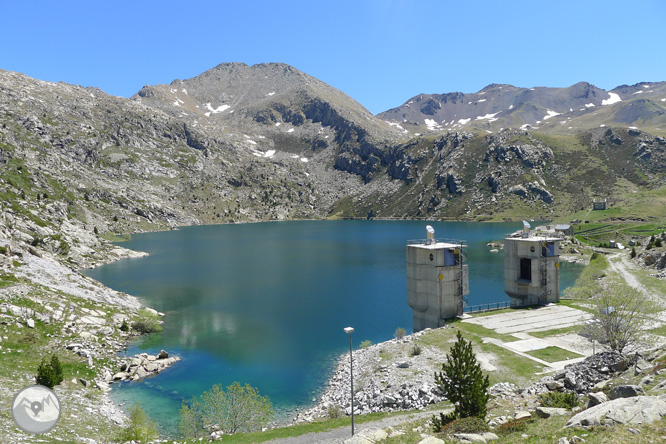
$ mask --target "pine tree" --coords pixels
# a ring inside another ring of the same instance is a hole
[[[485,418],[487,408],[489,380],[487,375],[484,376],[474,354],[471,342],[464,340],[460,331],[457,331],[457,341],[446,356],[447,360],[442,365],[442,372],[435,372],[435,382],[446,397],[455,407],[453,414],[448,416],[440,414],[440,418],[433,417],[433,428],[437,431],[445,424],[457,418],[474,417]]]
[[[64,379],[63,370],[60,361],[56,355],[52,355],[49,363],[45,357],[38,367],[36,378],[36,383],[52,389]]]

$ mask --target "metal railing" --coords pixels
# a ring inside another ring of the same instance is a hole
[[[529,307],[541,305],[537,297],[531,297],[524,300],[505,301],[475,305],[463,307],[463,313],[478,313],[499,310],[509,308],[514,308]]]
[[[518,306],[515,302],[509,301],[504,301],[500,302],[497,302],[470,306],[466,306],[462,309],[464,313],[476,313],[490,311],[498,310],[508,308],[514,308]]]

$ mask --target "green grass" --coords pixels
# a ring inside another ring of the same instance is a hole
[[[649,333],[657,335],[666,337],[666,325],[662,325],[660,326],[650,330],[648,330]]]
[[[637,268],[630,271],[639,282],[643,286],[649,291],[653,293],[653,294],[662,295],[666,294],[666,281],[648,275],[655,271]]]
[[[538,338],[542,338],[573,333],[578,333],[582,327],[579,324],[574,326],[566,327],[548,330],[542,331],[533,332],[529,332],[529,335]]]
[[[483,343],[481,344],[476,344],[480,350],[486,353],[492,353],[496,359],[493,363],[497,367],[497,371],[488,372],[489,378],[491,385],[496,383],[510,381],[518,386],[537,381],[541,376],[536,374],[543,371],[543,367],[538,363],[532,360],[518,355],[497,345],[489,343]]]
[[[529,355],[547,362],[557,362],[582,357],[582,355],[554,346],[550,346],[542,349],[529,351],[525,353]]]
[[[100,235],[101,238],[114,243],[130,241],[131,239],[131,234],[116,234],[112,233],[108,232],[110,233],[105,233]]]
[[[573,300],[569,300],[561,299],[560,304],[568,307],[577,309],[592,314],[596,314],[597,312],[593,307],[589,307],[589,302]]]
[[[0,275],[0,289],[10,287],[20,282],[19,278],[12,274],[2,273]]]
[[[466,322],[456,321],[452,324],[457,328],[458,328],[464,332],[471,333],[480,337],[488,337],[498,339],[504,342],[512,342],[520,339],[511,335],[503,334],[498,333],[491,329],[486,328],[479,325]]]
[[[491,343],[484,343],[482,338],[489,337],[498,339],[504,342],[509,342],[519,340],[513,336],[500,334],[480,326],[458,321],[453,321],[453,328],[441,328],[428,331],[415,341],[422,347],[427,346],[437,347],[447,354],[455,341],[456,331],[460,329],[465,339],[471,341],[476,352],[491,353],[494,357],[492,364],[496,366],[497,370],[488,372],[491,384],[499,382],[511,381],[518,384],[534,381],[540,377],[535,374],[543,370],[542,366],[534,361],[516,354],[511,351]]]

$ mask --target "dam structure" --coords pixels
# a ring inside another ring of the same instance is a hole
[[[413,331],[417,332],[427,328],[435,328],[443,326],[447,320],[462,315],[465,302],[464,296],[469,294],[469,274],[468,265],[463,264],[465,246],[462,241],[434,239],[434,230],[431,226],[427,226],[427,239],[421,240],[409,241],[407,247],[407,301],[413,312]]]
[[[512,307],[525,306],[560,302],[559,287],[559,248],[560,238],[531,233],[530,223],[524,222],[523,233],[504,239],[505,291],[510,298]]]

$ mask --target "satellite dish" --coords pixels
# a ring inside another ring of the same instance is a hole
[[[525,229],[529,230],[531,227],[529,223],[530,222],[524,221],[523,222],[524,229]]]

